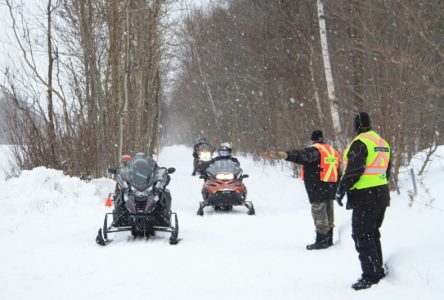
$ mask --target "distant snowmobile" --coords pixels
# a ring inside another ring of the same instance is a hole
[[[230,159],[219,159],[206,169],[205,174],[201,175],[200,178],[205,179],[202,191],[203,200],[200,204],[197,214],[203,216],[204,212],[203,209],[207,206],[212,206],[217,210],[222,210],[231,211],[233,206],[247,206],[249,215],[255,215],[255,210],[251,201],[246,201],[247,191],[242,179],[250,177],[246,174],[242,174],[242,170],[238,165],[238,164]]]
[[[177,244],[179,228],[177,214],[171,211],[171,196],[169,190],[166,188],[170,181],[170,174],[175,173],[175,168],[168,168],[159,167],[154,160],[143,153],[137,153],[134,157],[129,160],[126,167],[120,168],[110,168],[109,172],[117,175],[116,189],[112,198],[114,209],[112,213],[106,213],[103,228],[99,229],[96,242],[101,245],[105,245],[109,243],[108,234],[111,233],[125,231],[130,231],[134,237],[143,236],[148,238],[157,231],[170,232],[171,235],[169,240],[170,244]],[[112,216],[112,224],[108,227],[108,216]],[[172,218],[174,218],[174,226],[172,223]]]
[[[212,159],[214,150],[214,147],[207,143],[202,143],[195,148],[197,148],[194,154],[196,156],[194,159],[194,168],[193,175],[196,174],[200,175],[204,172],[206,167],[208,166],[207,163]]]

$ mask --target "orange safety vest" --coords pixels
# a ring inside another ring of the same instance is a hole
[[[320,158],[320,180],[324,182],[338,182],[338,170],[340,162],[340,156],[338,152],[331,146],[327,144],[322,144],[316,143],[311,146],[316,148],[320,153],[321,157]],[[301,175],[301,179],[304,180],[304,168],[302,168]]]

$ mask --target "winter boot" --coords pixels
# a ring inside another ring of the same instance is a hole
[[[365,278],[360,278],[356,283],[352,284],[351,288],[352,287],[355,290],[367,289],[371,287],[374,284],[376,284],[380,281],[378,280],[372,280]]]
[[[316,239],[315,243],[307,245],[306,248],[308,250],[314,250],[325,249],[329,247],[329,237],[328,233],[326,234],[322,234],[318,232],[316,232]]]
[[[329,246],[333,246],[333,228],[330,228],[329,232],[327,233],[328,237],[328,244]]]

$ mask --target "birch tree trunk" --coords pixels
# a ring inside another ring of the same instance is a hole
[[[325,23],[324,6],[322,0],[317,0],[318,16],[320,35],[321,44],[323,61],[324,63],[325,77],[327,85],[328,99],[329,99],[332,117],[333,128],[336,134],[341,133],[341,127],[339,113],[339,109],[335,93],[335,88],[332,73],[327,40],[326,21]]]

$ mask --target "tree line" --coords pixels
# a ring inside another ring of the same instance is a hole
[[[183,46],[180,75],[175,82],[167,118],[168,134],[165,139],[173,142],[191,144],[195,136],[205,136],[217,144],[221,140],[231,141],[236,150],[262,157],[268,150],[301,148],[306,146],[312,130],[322,129],[326,138],[342,149],[353,136],[352,116],[361,111],[369,112],[375,129],[392,144],[394,173],[396,178],[401,166],[407,163],[415,152],[425,149],[434,150],[438,144],[443,142],[444,116],[444,26],[443,1],[375,0],[366,1],[350,0],[324,1],[328,46],[335,89],[335,101],[339,111],[341,132],[334,131],[320,38],[318,7],[316,1],[308,0],[291,1],[287,0],[233,0],[209,10],[190,11],[181,30]]]
[[[46,0],[37,20],[28,17],[21,1],[5,0],[21,59],[12,61],[3,71],[5,80],[0,86],[14,108],[9,115],[9,143],[16,145],[15,157],[21,170],[41,165],[62,169],[73,176],[85,171],[101,177],[109,165],[117,165],[121,153],[143,151],[151,155],[159,143],[192,145],[196,137],[205,136],[216,145],[222,141],[231,141],[235,151],[252,154],[259,160],[269,151],[306,147],[312,129],[322,129],[327,140],[342,149],[353,136],[352,118],[359,111],[369,111],[375,128],[392,145],[394,174],[419,150],[428,149],[430,154],[443,142],[444,116],[444,13],[444,3],[439,0],[422,1],[408,0],[322,0],[240,0],[210,1],[210,5],[199,9],[183,6],[181,22],[171,21],[170,8],[181,1],[167,0]],[[328,52],[322,44],[322,22],[325,22]],[[334,125],[336,109],[338,113],[339,126]],[[331,79],[326,76],[326,68],[331,68]],[[36,28],[45,29],[36,35],[32,33]],[[331,65],[326,66],[326,52]],[[324,14],[318,12],[322,3]]]
[[[64,170],[68,174],[77,175],[85,172],[97,176],[105,175],[108,166],[118,164],[121,153],[142,151],[152,154],[157,146],[161,104],[164,100],[163,86],[165,73],[166,40],[163,32],[166,22],[168,0],[99,0],[95,1],[81,0],[47,0],[32,11],[22,1],[5,0],[11,22],[12,39],[19,53],[19,59],[12,59],[3,70],[4,78],[1,88],[9,103],[8,142],[14,145],[14,155],[19,169],[27,169],[37,166],[46,166]]]

